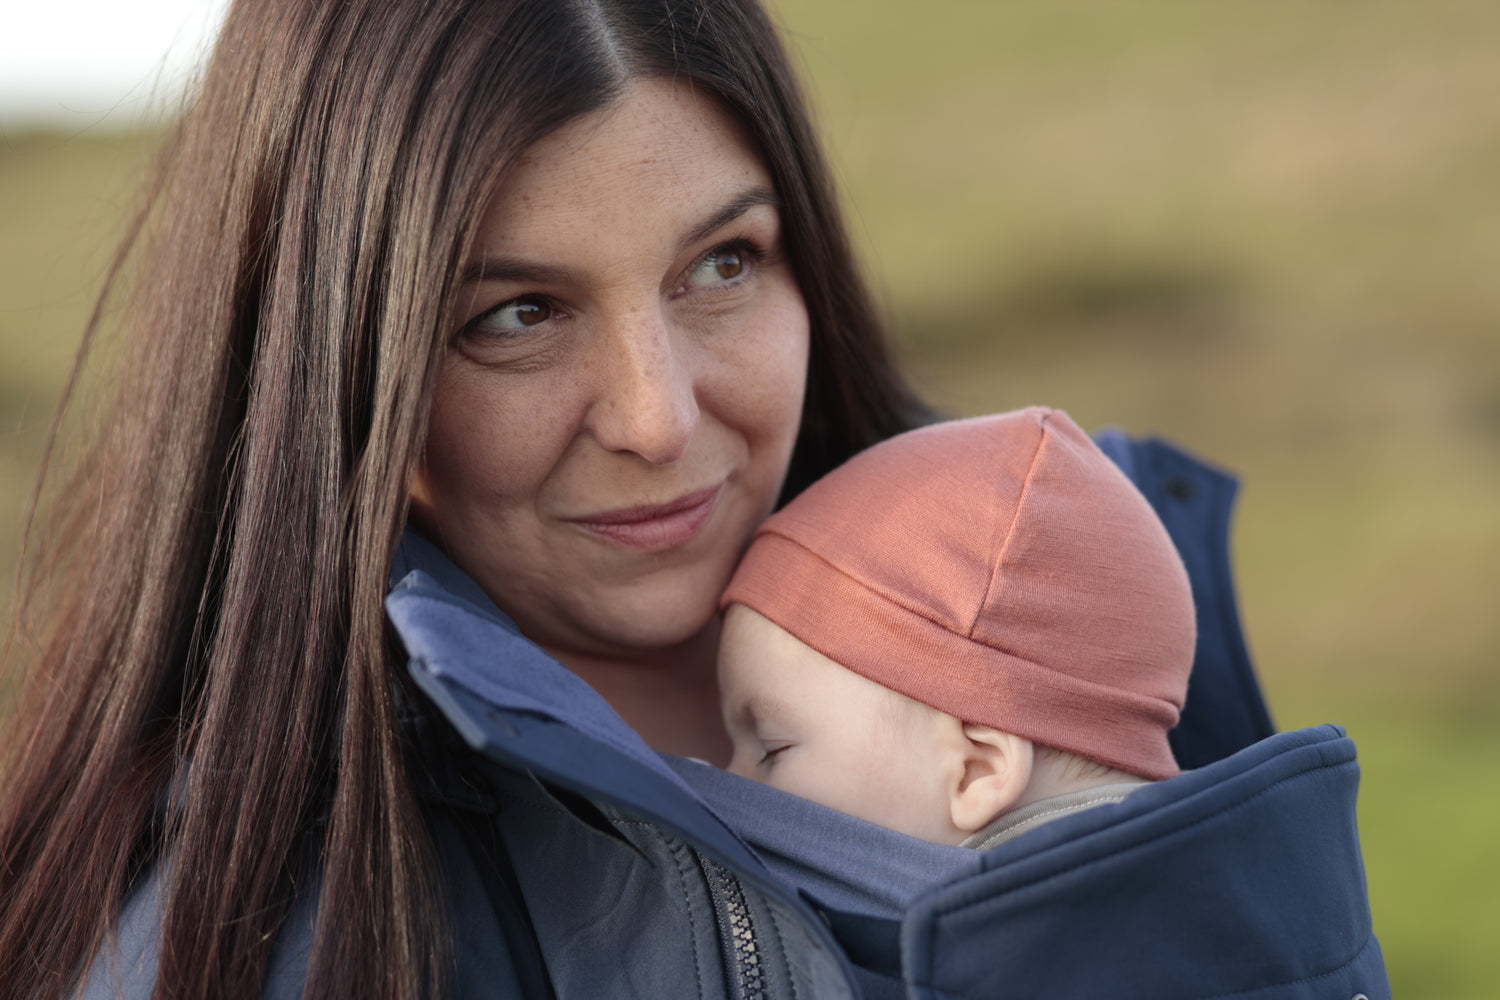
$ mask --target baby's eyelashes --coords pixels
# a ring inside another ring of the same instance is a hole
[[[777,756],[796,745],[790,741],[762,741],[763,754],[758,761],[758,766],[769,766]]]

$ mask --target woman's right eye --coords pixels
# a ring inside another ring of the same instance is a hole
[[[508,334],[532,328],[553,317],[553,308],[551,303],[541,296],[527,295],[506,301],[482,313],[469,323],[466,328],[467,332]]]

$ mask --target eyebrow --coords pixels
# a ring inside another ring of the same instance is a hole
[[[531,262],[518,258],[502,256],[485,256],[466,264],[459,278],[464,285],[481,281],[532,284],[568,283],[574,276],[569,268]],[[769,206],[780,210],[781,204],[774,191],[764,186],[756,186],[741,193],[691,228],[682,239],[680,245],[683,249],[705,238],[759,206]]]
[[[744,192],[726,204],[688,232],[682,242],[684,248],[707,237],[745,214],[755,207],[769,206],[780,210],[780,201],[772,190],[763,186],[757,186]]]
[[[566,268],[530,262],[518,258],[487,256],[471,262],[465,267],[461,275],[461,283],[469,284],[481,281],[494,282],[511,282],[525,284],[551,284],[568,282],[573,272]]]
[[[766,720],[786,713],[788,704],[785,699],[760,691],[751,694],[741,701],[734,713],[737,720],[746,725],[753,728],[758,721]]]

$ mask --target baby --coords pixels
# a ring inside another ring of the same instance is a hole
[[[734,753],[728,769],[886,827],[927,840],[987,849],[1052,818],[1121,799],[1143,783],[1178,773],[1166,736],[1179,717],[1194,656],[1195,614],[1186,571],[1166,531],[1144,497],[1067,415],[1057,410],[1033,409],[924,427],[872,447],[816,483],[762,525],[720,602],[726,610],[719,654],[719,680]]]

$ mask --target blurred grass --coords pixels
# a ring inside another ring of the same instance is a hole
[[[153,136],[110,132],[75,131],[0,133],[0,607],[10,609],[14,575],[13,564],[51,421],[81,335],[131,209],[155,142]]]
[[[1359,741],[1365,772],[1361,819],[1375,915],[1398,997],[1479,999],[1493,994],[1489,938],[1500,923],[1500,874],[1489,855],[1500,838],[1500,674],[1500,280],[1500,59],[1500,7],[1475,0],[1206,4],[1184,0],[952,0],[919,8],[892,0],[779,0],[778,9],[805,67],[858,237],[924,389],[952,413],[977,413],[1039,402],[1065,407],[1084,424],[1166,435],[1244,477],[1235,548],[1246,625],[1273,711],[1283,728],[1338,721]],[[14,553],[35,463],[63,373],[132,195],[149,136],[0,133],[0,552]]]

